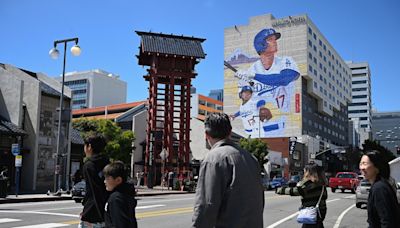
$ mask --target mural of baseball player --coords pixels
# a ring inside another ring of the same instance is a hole
[[[272,118],[272,115],[268,108],[264,107],[267,102],[260,97],[253,97],[253,90],[251,86],[247,85],[242,87],[239,93],[239,97],[242,101],[239,111],[234,114],[230,116],[232,120],[240,116],[242,120],[245,132],[250,135],[251,138],[258,138],[263,137],[265,132],[263,128],[264,124],[262,124]]]
[[[284,56],[283,57],[275,56],[278,50],[277,41],[282,35],[271,28],[266,28],[257,33],[254,39],[254,47],[260,58],[256,61],[246,70],[238,70],[234,75],[239,79],[238,84],[239,90],[243,85],[248,84],[252,85],[253,93],[253,97],[259,97],[256,99],[261,99],[270,104],[269,108],[274,115],[273,120],[264,123],[263,129],[265,129],[264,136],[279,137],[283,134],[288,115],[291,109],[291,100],[295,93],[295,81],[299,78],[300,74],[297,66],[292,57]]]

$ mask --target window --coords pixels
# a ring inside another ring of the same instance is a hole
[[[368,117],[361,117],[358,119],[363,120],[368,120]]]
[[[312,45],[312,41],[310,40],[309,39],[308,43],[310,47],[314,46]]]
[[[308,32],[311,36],[312,34],[312,30],[309,26],[308,28]]]
[[[314,46],[313,44],[313,49],[316,53],[317,51],[315,44]]]
[[[367,91],[367,88],[353,88],[352,91]]]
[[[352,81],[352,84],[366,84],[367,81],[366,80],[363,80],[359,81]]]
[[[323,46],[324,51],[326,51],[326,45],[324,43]]]
[[[366,98],[367,98],[367,95],[355,95],[357,96],[352,96],[353,99]]]
[[[355,102],[357,103],[352,103],[347,106],[363,106],[367,105],[367,102]]]
[[[314,81],[314,88],[318,88],[317,82]]]
[[[322,42],[319,38],[319,45],[322,46]]]
[[[313,69],[311,65],[309,65],[309,71],[312,72],[313,72]]]
[[[314,40],[317,40],[316,35],[314,32],[313,35]]]
[[[311,61],[313,59],[312,56],[312,54],[310,52],[309,55],[308,55]]]
[[[348,113],[350,114],[351,113],[367,113],[367,110],[350,110]]]
[[[317,64],[317,60],[314,56],[313,60],[315,64]]]
[[[360,127],[363,128],[368,128],[368,125],[366,124],[361,124]]]

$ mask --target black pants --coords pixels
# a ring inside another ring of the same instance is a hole
[[[323,222],[319,220],[316,224],[304,224],[303,223],[302,228],[324,228]]]

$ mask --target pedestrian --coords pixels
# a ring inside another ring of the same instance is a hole
[[[140,187],[141,183],[142,176],[142,172],[138,171],[136,174],[137,181],[137,185],[135,186]]]
[[[127,183],[127,172],[124,163],[120,161],[115,161],[106,166],[103,171],[105,178],[104,182],[106,187],[107,191],[111,192],[110,196],[105,207],[105,224],[107,228],[137,228],[137,223],[135,215],[135,208],[137,204],[135,197],[135,189],[133,184]]]
[[[372,185],[369,192],[367,207],[369,228],[378,228],[383,227],[392,228],[399,227],[400,221],[400,210],[396,195],[396,189],[392,184],[390,178],[390,168],[387,160],[385,161],[383,154],[378,151],[369,151],[362,156],[359,166],[359,168],[364,176]]]
[[[173,190],[173,183],[174,177],[174,173],[171,169],[168,173],[168,191],[171,187],[171,190]]]
[[[83,205],[83,210],[80,215],[80,221],[78,228],[99,228],[104,227],[104,208],[108,198],[108,194],[104,185],[104,180],[103,169],[109,162],[108,158],[101,154],[106,146],[106,142],[103,136],[97,133],[91,133],[84,139],[84,151],[87,159],[83,167],[83,176],[86,183],[86,193],[82,203]]]
[[[324,228],[323,222],[325,218],[327,211],[326,200],[328,195],[326,189],[326,179],[322,169],[322,167],[318,167],[317,163],[310,163],[305,166],[304,171],[304,176],[302,181],[298,182],[295,187],[280,187],[276,189],[276,193],[282,195],[301,196],[301,208],[312,207],[317,207],[319,211],[317,214],[317,220],[316,224],[303,224],[302,227],[305,228]]]
[[[261,171],[260,166],[256,158],[248,152],[238,146],[229,139],[232,128],[228,115],[220,113],[212,113],[207,116],[205,120],[205,135],[207,143],[211,146],[211,149],[206,155],[201,164],[195,199],[194,212],[192,220],[192,227],[201,228],[226,228],[230,227],[241,228],[247,227],[256,228],[263,228],[264,194],[261,179]]]

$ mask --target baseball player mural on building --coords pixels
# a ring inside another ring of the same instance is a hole
[[[237,117],[239,113],[243,121],[244,130],[252,137],[280,137],[284,135],[287,123],[292,107],[291,100],[295,93],[295,81],[299,78],[300,74],[297,66],[292,57],[284,56],[281,57],[276,55],[278,49],[277,40],[281,38],[281,34],[270,27],[262,30],[255,35],[253,45],[259,57],[248,69],[243,69],[236,70],[234,75],[238,80],[238,93],[242,100],[238,113],[234,114],[233,117]],[[252,93],[249,101],[243,103],[243,88],[250,87]],[[260,124],[261,128],[259,129],[260,133],[254,132],[258,125],[249,130],[248,120],[253,118],[256,125],[262,117]],[[231,69],[236,69],[227,62],[224,64]],[[251,118],[246,114],[253,113]],[[267,113],[269,118],[264,118]]]
[[[272,115],[268,108],[265,108],[266,101],[259,96],[253,98],[253,90],[251,86],[247,85],[242,87],[238,97],[242,100],[242,104],[240,106],[240,110],[234,114],[230,116],[232,120],[240,116],[242,120],[244,129],[246,133],[250,135],[251,138],[259,138],[264,136],[263,124],[262,123],[272,118]]]

